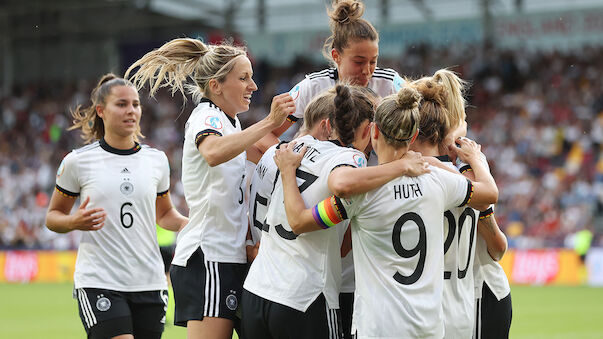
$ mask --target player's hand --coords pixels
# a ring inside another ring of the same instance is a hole
[[[296,144],[296,140],[286,144],[283,144],[275,151],[274,160],[282,174],[285,175],[291,171],[295,172],[295,171],[300,165],[307,148],[304,146],[301,148],[299,153],[294,152],[293,150]]]
[[[463,162],[470,164],[474,161],[479,161],[480,159],[481,146],[474,141],[465,137],[461,137],[454,141],[459,147],[452,145],[448,147],[450,152],[454,152]]]
[[[272,100],[270,112],[267,118],[275,128],[279,127],[284,123],[286,118],[291,115],[295,112],[295,104],[293,98],[287,93],[283,93],[276,96]]]
[[[90,201],[90,197],[87,197],[80,205],[77,210],[72,216],[72,227],[74,230],[91,231],[96,231],[102,228],[104,224],[106,218],[106,214],[103,208],[98,208],[86,209],[86,207]]]
[[[427,161],[420,152],[416,152],[409,150],[402,158],[396,161],[402,162],[403,170],[402,175],[414,177],[430,172],[429,165]]]

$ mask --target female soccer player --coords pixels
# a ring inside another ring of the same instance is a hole
[[[279,129],[275,130],[272,135],[262,139],[260,148],[265,149],[278,142],[278,137],[299,119],[303,117],[306,107],[312,99],[325,90],[334,86],[339,82],[359,86],[369,87],[381,98],[397,92],[404,82],[398,73],[392,69],[377,68],[379,34],[370,22],[362,18],[365,8],[363,2],[356,0],[335,0],[332,5],[332,10],[327,10],[330,21],[331,34],[324,43],[323,54],[331,64],[331,68],[309,74],[289,91],[295,102],[296,110]]]
[[[139,144],[141,109],[138,92],[129,81],[107,74],[101,78],[91,96],[92,105],[84,110],[79,105],[72,113],[75,122],[71,129],[80,128],[88,145],[73,151],[64,158],[57,172],[56,187],[51,199],[45,223],[50,230],[61,233],[77,230],[84,231],[79,247],[74,277],[75,289],[81,319],[89,338],[160,338],[164,328],[168,294],[163,264],[156,238],[156,224],[176,232],[189,221],[173,208],[169,193],[169,166],[167,157],[162,151]],[[75,200],[79,195],[82,202],[77,210],[71,214]]]
[[[459,268],[463,278],[453,282],[456,276],[452,273],[447,285],[450,289],[445,290],[445,297],[449,299],[444,304],[445,313],[449,315],[446,321],[447,331],[446,338],[455,338],[460,330],[466,334],[469,325],[474,323],[475,338],[508,338],[512,314],[512,308],[509,283],[502,267],[498,262],[506,252],[507,246],[506,236],[499,228],[494,215],[494,206],[482,206],[479,213],[476,236],[474,226],[465,227],[465,231],[471,229],[470,233],[461,236],[462,227],[457,224],[457,232],[462,239],[456,242],[453,233],[448,233],[446,244],[448,272],[453,272],[455,265],[451,258],[455,257],[456,243],[462,251],[457,264],[460,267],[464,260],[473,261],[473,278],[470,271]],[[421,80],[432,81],[444,87],[444,100],[448,115],[448,125],[453,131],[447,135],[440,147],[440,154],[445,154],[450,147],[457,138],[467,136],[467,126],[463,94],[468,84],[449,70],[439,70],[430,78],[422,79],[414,83],[421,83]],[[476,317],[470,320],[465,312],[471,303],[468,299],[471,294],[467,291],[469,280],[474,280]],[[474,178],[470,165],[462,162],[457,162],[457,167],[469,180]],[[484,154],[480,153],[481,160],[487,167],[487,161]],[[448,216],[447,220],[452,222],[454,219]],[[474,218],[464,218],[471,220],[473,225]],[[465,311],[459,313],[459,307]],[[455,158],[453,153],[451,159]]]
[[[469,207],[455,207],[444,212],[444,234],[446,235],[444,245],[444,271],[443,310],[444,318],[445,338],[471,338],[473,330],[475,299],[473,285],[473,267],[475,251],[476,228],[479,220],[479,210],[475,210]],[[453,139],[447,136],[455,132],[451,126],[458,126],[464,119],[464,100],[462,96],[463,81],[452,72],[447,70],[439,70],[431,77],[425,77],[407,85],[416,89],[422,96],[420,107],[419,135],[415,143],[410,148],[426,156],[436,157],[455,173],[460,174],[455,166],[447,155],[449,146],[454,146]],[[446,145],[447,139],[451,144]],[[451,112],[446,108],[451,107]]]
[[[244,285],[243,312],[243,330],[245,338],[337,338],[341,332],[337,314],[339,286],[341,277],[340,238],[345,230],[341,228],[320,234],[307,234],[299,236],[289,227],[283,206],[282,186],[279,179],[275,187],[263,227],[262,243],[258,255],[252,264]],[[331,129],[331,141],[320,141],[309,135],[297,139],[298,146],[307,146],[309,150],[304,163],[297,172],[302,193],[310,203],[318,202],[331,194],[339,185],[336,174],[352,167],[365,167],[366,159],[362,151],[368,143],[370,122],[374,113],[373,103],[361,90],[337,84],[335,91],[330,91],[314,100],[310,109],[330,111],[327,129]]]
[[[476,301],[475,306],[475,339],[487,338],[504,339],[509,337],[512,315],[512,305],[509,282],[503,268],[498,262],[506,252],[507,246],[507,241],[506,237],[497,224],[494,212],[494,205],[480,211],[475,248],[475,258],[473,266],[473,275]],[[456,138],[465,136],[467,132],[467,124],[465,120],[464,109],[462,114],[456,115],[461,118],[454,132],[448,135],[444,144],[451,144]],[[473,176],[470,164],[459,162],[456,167],[468,178],[472,180]],[[482,161],[487,165],[487,161],[484,154],[481,154]],[[459,97],[458,91],[454,96]],[[453,98],[450,102],[456,101]]]
[[[252,79],[253,71],[245,49],[225,44],[217,45],[207,45],[197,39],[174,39],[156,50],[148,53],[130,67],[126,75],[136,67],[140,67],[132,77],[138,87],[149,81],[152,96],[161,85],[183,93],[186,87],[195,99],[200,99],[198,106],[192,112],[186,124],[182,164],[182,179],[185,197],[190,210],[190,221],[178,236],[175,254],[170,272],[176,303],[174,324],[187,327],[188,338],[231,338],[246,268],[247,208],[244,195],[246,188],[245,169],[246,149],[267,133],[280,126],[288,115],[294,111],[293,99],[287,93],[276,96],[273,100],[270,113],[267,117],[242,131],[237,114],[248,110],[252,93],[258,88]]]
[[[344,199],[333,196],[324,200],[311,209],[307,209],[295,181],[295,173],[300,157],[292,153],[288,146],[277,152],[275,160],[281,171],[288,223],[297,232],[310,232],[324,228],[328,229],[342,220],[351,218],[353,249],[355,253],[356,287],[354,306],[354,321],[358,337],[442,338],[444,334],[441,309],[443,281],[443,211],[455,206],[488,204],[497,200],[498,192],[493,179],[478,158],[479,148],[473,141],[459,140],[461,147],[458,152],[460,157],[473,165],[477,180],[472,182],[460,176],[438,168],[432,168],[432,172],[415,178],[401,177],[367,193]],[[418,107],[420,96],[413,88],[404,88],[398,94],[385,98],[377,109],[371,133],[372,142],[380,162],[385,163],[403,156],[418,133],[419,112]]]

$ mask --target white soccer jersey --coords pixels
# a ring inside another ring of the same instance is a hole
[[[120,150],[110,147],[103,139],[69,153],[64,159],[57,172],[56,187],[61,194],[73,197],[80,196],[81,201],[90,198],[87,208],[103,208],[106,213],[105,226],[99,230],[83,232],[78,250],[74,278],[75,288],[100,288],[128,292],[158,290],[167,288],[163,265],[156,238],[156,197],[166,194],[169,188],[169,165],[167,157],[163,152],[150,147],[137,145],[131,150]]]
[[[305,233],[297,236],[292,232],[287,221],[281,180],[278,178],[268,210],[260,250],[251,267],[244,285],[245,289],[263,298],[304,312],[322,292],[325,297],[329,308],[335,309],[339,308],[339,291],[341,280],[340,236],[346,229],[340,225],[323,230]],[[296,151],[305,146],[309,146],[297,172],[297,180],[301,194],[307,206],[313,206],[331,195],[327,185],[328,176],[334,168],[342,166],[365,167],[366,161],[363,153],[351,148],[341,147],[330,141],[319,141],[308,135],[297,139]]]
[[[277,176],[278,168],[273,158],[276,150],[279,144],[272,146],[265,152],[255,168],[251,180],[249,200],[249,223],[251,227],[252,240],[254,244],[261,240],[262,232],[262,226],[264,222]]]
[[[496,261],[492,259],[488,252],[485,240],[478,233],[476,239],[475,259],[473,267],[474,275],[475,298],[477,299],[481,298],[482,294],[483,283],[485,282],[489,287],[498,300],[500,300],[507,296],[510,292],[510,286],[506,275],[501,265]],[[461,173],[471,168],[469,165],[459,160],[457,166]],[[479,157],[489,170],[486,156],[482,152]],[[490,208],[494,208],[493,204]]]
[[[456,207],[444,212],[444,276],[443,304],[445,335],[446,339],[460,339],[471,338],[474,328],[474,312],[475,302],[473,269],[477,228],[477,223],[479,219],[479,211],[468,207]],[[446,165],[456,170],[455,166],[450,162],[447,157],[438,157]]]
[[[431,172],[414,178],[400,177],[370,192],[347,199],[340,199],[347,217],[351,218],[353,247],[356,276],[356,288],[354,304],[353,325],[359,338],[442,338],[444,334],[442,307],[443,273],[443,214],[445,210],[465,204],[469,198],[472,184],[461,176],[433,167]]]
[[[244,195],[246,188],[245,170],[246,166],[246,153],[244,152],[226,162],[211,168],[197,148],[203,137],[210,135],[225,136],[242,131],[238,118],[231,118],[205,97],[192,112],[186,124],[182,161],[182,182],[186,201],[189,207],[189,224],[179,232],[174,258],[172,264],[185,267],[188,259],[199,246],[202,250],[207,261],[234,263],[246,263],[245,241],[247,232],[247,206]]]
[[[339,80],[338,70],[335,68],[331,68],[308,74],[304,79],[293,87],[289,93],[294,100],[296,108],[295,113],[288,119],[294,122],[303,117],[306,107],[313,99],[324,91],[336,85]],[[368,83],[368,87],[381,97],[396,93],[402,88],[404,81],[396,71],[392,69],[384,69],[377,67]]]
[[[476,253],[476,259],[474,265],[475,295],[477,299],[481,298],[482,294],[483,283],[486,283],[495,296],[499,301],[509,295],[510,291],[510,286],[506,275],[501,265],[496,261],[492,259],[488,252],[486,243],[483,237],[479,236],[477,238]]]

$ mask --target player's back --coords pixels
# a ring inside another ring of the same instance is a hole
[[[415,178],[404,177],[398,178],[371,192],[344,201],[346,213],[352,216],[352,236],[356,275],[356,292],[354,306],[354,324],[360,337],[443,338],[442,310],[443,234],[442,213],[450,207],[463,204],[467,196],[467,184],[465,179],[437,168],[432,168],[432,172]]]
[[[339,233],[344,231],[338,227],[297,235],[292,232],[285,212],[282,182],[278,179],[272,196],[263,230],[262,242],[258,255],[252,265],[244,286],[249,291],[263,298],[304,311],[320,293],[324,294],[330,308],[338,308],[338,295],[341,276],[340,241]],[[331,195],[327,182],[331,170],[338,166],[364,166],[366,161],[362,153],[350,148],[341,147],[331,142],[319,141],[309,136],[297,139],[296,152],[303,146],[308,147],[301,164],[296,172],[298,187],[307,206],[311,206]]]

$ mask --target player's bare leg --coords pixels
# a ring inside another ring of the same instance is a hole
[[[204,317],[203,321],[195,320],[189,320],[187,323],[187,339],[231,339],[232,337],[234,323],[230,319],[211,317]]]

